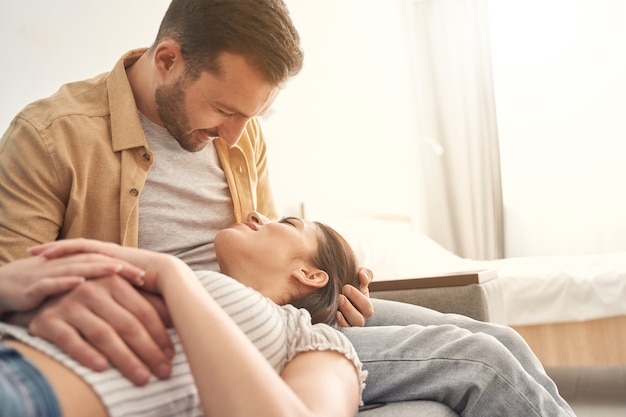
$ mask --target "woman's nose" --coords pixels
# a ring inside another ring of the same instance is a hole
[[[270,221],[267,217],[255,211],[253,211],[249,213],[247,217],[247,221],[262,225],[269,223]]]

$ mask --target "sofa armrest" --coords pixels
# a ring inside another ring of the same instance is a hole
[[[418,277],[391,279],[378,279],[370,284],[370,297],[409,303],[425,307],[445,313],[452,313],[461,314],[478,320],[502,324],[506,324],[506,314],[504,306],[501,285],[495,270],[481,270],[477,271],[465,271]]]

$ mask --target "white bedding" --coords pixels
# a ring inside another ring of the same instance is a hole
[[[504,299],[509,325],[526,325],[590,320],[626,314],[626,251],[617,253],[595,254],[576,256],[543,256],[511,258],[491,261],[471,261],[478,265],[483,265],[497,269],[502,285]]]
[[[425,235],[412,231],[406,226],[384,221],[370,221],[329,218],[325,221],[344,235],[352,245],[362,265],[373,270],[376,279],[429,275],[446,272],[484,268],[496,269],[501,283],[509,325],[527,325],[589,320],[626,314],[626,252],[576,256],[555,256],[511,258],[489,261],[463,259],[446,250]]]

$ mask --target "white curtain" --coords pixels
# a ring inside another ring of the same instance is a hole
[[[492,259],[503,257],[503,214],[497,127],[495,110],[486,0],[425,0],[411,2],[412,36],[414,40],[416,85],[419,105],[418,126],[422,146],[425,198],[424,205],[427,209],[426,233],[444,247],[460,256],[475,259]]]

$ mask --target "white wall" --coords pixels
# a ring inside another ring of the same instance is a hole
[[[150,45],[155,37],[161,17],[169,4],[169,0],[110,0],[105,2],[78,0],[21,0],[0,2],[0,37],[3,41],[2,50],[2,65],[0,69],[0,131],[4,132],[13,116],[27,104],[34,100],[54,93],[63,83],[91,77],[111,69],[119,57],[129,49]]]
[[[621,0],[527,0],[523,2],[504,0],[491,0],[490,9],[492,47],[505,205],[507,256],[542,254],[573,254],[626,250],[626,97],[626,3]]]
[[[414,121],[415,107],[409,58],[406,52],[409,40],[405,21],[407,2],[403,0],[286,0],[300,34],[305,55],[304,69],[282,92],[265,124],[272,159],[271,164],[278,204],[287,211],[293,210],[292,203],[302,201],[338,207],[413,215],[417,214],[418,186],[417,147],[413,140],[417,135]]]
[[[626,2],[619,0],[525,0],[495,0],[490,2],[497,109],[501,143],[508,256],[626,250],[626,197],[626,44]],[[269,148],[271,172],[279,208],[285,213],[297,213],[299,203],[304,200],[332,207],[357,207],[368,210],[416,215],[419,211],[417,150],[410,140],[418,135],[413,121],[414,101],[404,17],[408,0],[286,0],[301,35],[306,56],[304,71],[285,88],[264,122]],[[4,43],[0,83],[0,130],[4,130],[15,113],[32,100],[51,94],[63,83],[108,71],[125,50],[150,45],[169,0],[148,0],[89,2],[82,0],[25,0],[0,2],[0,36]]]

